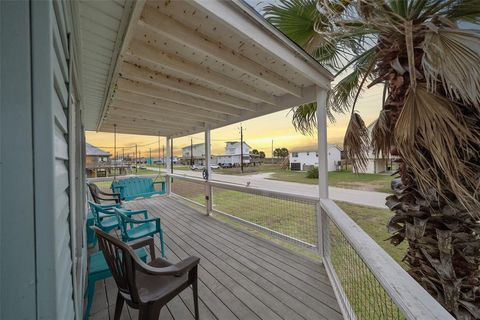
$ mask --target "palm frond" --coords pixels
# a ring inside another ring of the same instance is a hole
[[[317,107],[316,103],[309,103],[292,108],[290,112],[293,112],[292,120],[295,130],[305,135],[314,135],[317,131],[317,119],[316,115]],[[335,118],[330,109],[328,103],[326,108],[327,116],[330,122],[334,122]]]
[[[429,90],[433,92],[437,90],[438,84],[441,84],[443,88],[452,98],[476,106],[480,111],[480,36],[477,31],[471,30],[464,30],[431,26],[430,30],[426,32],[425,39],[423,47],[424,53],[422,64]]]
[[[320,23],[322,19],[322,16],[316,8],[316,0],[293,0],[289,1],[285,0],[280,0],[278,4],[265,6],[265,16],[267,20],[278,28],[290,38],[311,53],[312,53],[317,46],[323,43],[323,37],[316,32],[315,31],[315,25]]]
[[[375,155],[384,159],[389,157],[392,145],[392,125],[388,114],[389,110],[382,110],[378,118],[375,122],[372,129],[371,140],[371,146]]]
[[[360,172],[366,169],[368,163],[369,137],[368,130],[365,123],[361,117],[357,112],[353,112],[350,119],[345,135],[344,140],[344,149],[346,158],[352,161],[353,168],[355,172]]]
[[[372,67],[376,60],[376,50],[371,50],[356,61],[353,68],[353,71],[347,75],[335,85],[332,91],[330,104],[333,111],[338,112],[344,112],[352,108],[361,91],[364,84],[364,80],[368,77],[371,71]]]
[[[415,178],[421,192],[426,195],[436,193],[441,200],[449,201],[451,193],[455,195],[459,202],[467,208],[471,209],[480,205],[479,201],[475,195],[478,185],[477,173],[479,169],[475,163],[470,163],[469,159],[478,159],[479,153],[480,137],[478,125],[466,116],[449,99],[433,94],[427,90],[426,86],[418,84],[415,91],[410,90],[407,95],[404,106],[395,126],[394,133],[397,150]],[[470,210],[473,212],[478,214],[478,210]]]
[[[480,23],[480,1],[476,0],[459,0],[452,5],[447,8],[447,12],[445,13],[447,18],[455,21],[460,20],[467,21],[473,23]]]

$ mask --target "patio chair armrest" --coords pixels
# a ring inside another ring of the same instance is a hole
[[[143,263],[139,266],[142,272],[153,275],[166,276],[180,276],[188,272],[199,264],[200,258],[193,256],[187,258],[174,265],[162,268],[156,268]]]
[[[106,209],[121,208],[121,206],[117,203],[113,204],[102,204],[100,205],[101,209]]]
[[[141,209],[143,210],[130,210],[122,212],[127,216],[127,217],[131,219],[131,216],[142,214],[143,214],[145,219],[148,219],[148,211],[145,209]],[[144,221],[146,220],[141,220]],[[132,220],[134,220],[133,218]],[[139,219],[138,221],[140,221]]]
[[[127,223],[140,224],[151,222],[154,222],[158,224],[160,223],[160,218],[154,218],[150,219],[138,220],[126,217],[128,218],[126,219],[125,219]]]
[[[103,195],[110,196],[118,196],[121,194],[117,193],[111,193],[100,190],[98,190],[98,194],[99,193]]]
[[[131,248],[135,250],[144,247],[148,246],[149,248],[151,260],[153,260],[156,258],[155,253],[154,238],[152,237],[147,237],[136,240],[127,243]]]

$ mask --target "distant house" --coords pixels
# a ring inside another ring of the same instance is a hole
[[[86,143],[86,150],[85,163],[87,175],[89,177],[106,176],[108,167],[110,166],[109,161],[110,153],[103,150],[88,143]]]
[[[368,158],[367,165],[365,169],[359,171],[359,173],[368,173],[373,174],[386,172],[392,170],[392,162],[389,160],[392,160],[392,156],[388,155],[386,158],[381,155],[375,155],[372,148],[370,146],[368,153]],[[373,127],[374,127],[375,121],[367,127],[369,134],[370,139],[371,139]]]
[[[292,150],[289,155],[289,159],[290,165],[291,170],[302,171],[307,171],[315,167],[318,167],[318,155],[317,151],[313,149],[302,149]],[[333,144],[328,144],[328,171],[334,171],[340,169],[341,155],[341,150],[338,146]]]
[[[205,143],[198,143],[200,144],[195,144],[186,146],[182,148],[182,154],[181,163],[184,164],[191,164],[191,162],[192,158],[193,158],[193,164],[204,164],[205,158]],[[193,157],[192,156],[192,152],[193,153]]]
[[[230,141],[226,143],[225,150],[225,154],[216,156],[216,161],[218,165],[223,166],[235,166],[240,165],[242,152],[241,143],[238,141]],[[250,154],[251,147],[245,142],[243,142],[243,164],[250,164],[251,161]]]

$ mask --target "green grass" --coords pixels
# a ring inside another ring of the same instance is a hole
[[[391,193],[390,185],[392,178],[389,174],[376,174],[354,173],[350,171],[333,171],[328,173],[328,180],[329,186],[361,190],[382,192]],[[312,184],[317,184],[318,180],[305,177],[307,172],[276,169],[270,179],[275,180]]]
[[[307,242],[314,243],[316,235],[315,234],[314,209],[312,205],[239,192],[215,188],[213,189],[214,209],[224,212],[286,234]],[[341,202],[336,203],[368,234],[388,253],[400,264],[406,250],[405,242],[396,247],[385,241],[390,235],[387,231],[386,225],[392,214],[390,210],[357,205]],[[172,186],[172,192],[197,202],[204,204],[204,186],[179,179],[174,179]],[[283,215],[287,210],[288,216]]]

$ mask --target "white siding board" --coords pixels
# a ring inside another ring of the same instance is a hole
[[[37,50],[34,73],[38,76],[33,80],[37,87],[35,103],[36,120],[39,124],[35,136],[37,148],[35,158],[36,167],[37,199],[37,206],[42,215],[36,221],[39,240],[39,244],[37,256],[39,260],[38,274],[39,280],[38,288],[39,318],[66,319],[71,319],[75,318],[73,298],[73,285],[69,219],[70,214],[68,164],[68,145],[67,141],[68,125],[65,111],[68,106],[68,45],[64,2],[58,1],[51,2],[35,2],[34,9],[37,26],[34,30],[38,33],[34,45]]]
[[[86,18],[86,19],[96,23],[104,28],[116,33],[117,30],[120,24],[120,20],[104,13],[96,9],[91,7],[89,1],[88,5],[83,5],[81,16]]]
[[[90,21],[85,21],[84,25],[82,26],[84,30],[88,31],[93,34],[97,35],[102,38],[106,40],[111,39],[116,39],[116,37],[117,33],[107,28],[97,24],[96,21],[93,21],[82,15],[83,16],[81,17]]]
[[[89,54],[95,56],[103,57],[106,58],[110,59],[112,54],[113,50],[99,46],[95,45],[90,44],[92,43],[87,43],[82,49],[84,53],[83,56],[87,56]]]
[[[107,50],[111,50],[113,54],[113,49],[115,42],[114,40],[105,37],[98,34],[87,29],[86,29],[82,31],[82,41],[84,42],[84,46],[89,45],[92,47],[99,47],[103,48]]]
[[[118,3],[111,1],[91,1],[87,3],[91,7],[111,17],[116,18],[121,17],[123,13],[123,10],[124,6],[123,1],[119,1],[122,3]]]
[[[65,51],[65,48],[61,38],[60,32],[58,28],[59,26],[57,23],[55,15],[53,15],[54,22],[53,23],[53,42],[57,60],[59,62],[64,79],[68,77],[67,73],[68,71],[66,53],[67,55],[68,51]]]
[[[52,18],[55,23],[57,24],[58,28],[58,30],[62,30],[62,32],[59,32],[60,34],[61,39],[63,48],[67,58],[69,57],[68,54],[67,42],[66,23],[65,19],[63,1],[52,1],[53,3],[54,14],[52,14]]]
[[[62,74],[61,72],[60,65],[54,54],[53,55],[52,60],[53,64],[54,86],[56,92],[59,96],[61,102],[64,108],[66,108],[67,104],[67,95],[68,97],[67,89],[65,85],[65,79]]]

